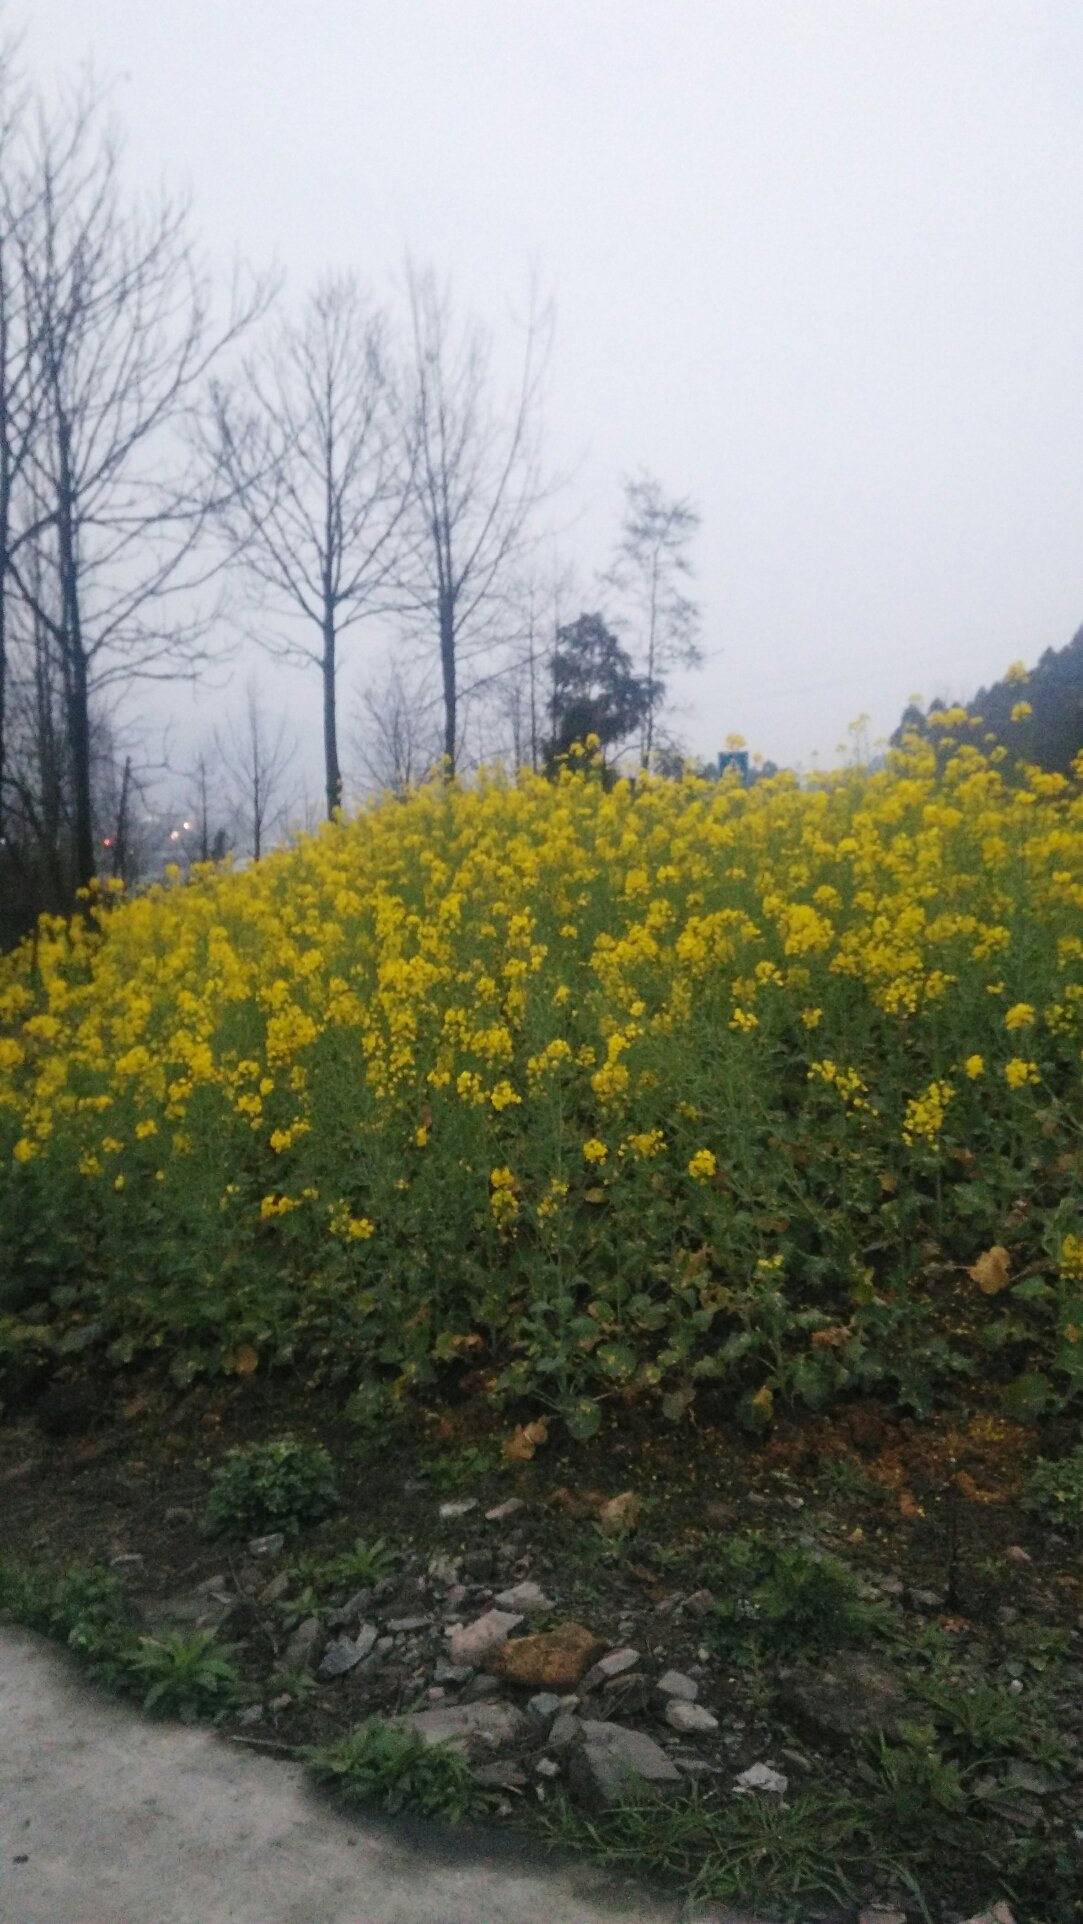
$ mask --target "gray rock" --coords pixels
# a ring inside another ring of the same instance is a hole
[[[475,1675],[463,1689],[461,1702],[472,1702],[499,1694],[503,1687],[502,1679],[494,1675],[482,1672]]]
[[[570,1752],[568,1769],[573,1791],[588,1808],[603,1809],[644,1788],[679,1783],[681,1773],[658,1744],[643,1733],[617,1724],[588,1719],[580,1725],[579,1741]]]
[[[525,1613],[547,1611],[553,1608],[552,1602],[544,1594],[541,1588],[536,1582],[527,1580],[520,1583],[496,1595],[494,1601],[498,1608]]]
[[[844,1742],[875,1730],[893,1731],[912,1714],[917,1715],[916,1707],[908,1704],[904,1682],[891,1664],[862,1652],[842,1650],[816,1664],[804,1663],[796,1666],[780,1690],[782,1704],[793,1722],[819,1738]]]
[[[703,1706],[680,1698],[673,1698],[668,1702],[665,1712],[666,1721],[674,1729],[684,1734],[705,1734],[718,1730],[718,1719]]]
[[[349,1597],[344,1604],[334,1611],[327,1619],[329,1627],[335,1629],[344,1628],[357,1621],[373,1599],[373,1591],[369,1585],[358,1590]]]
[[[276,1532],[250,1540],[247,1547],[250,1554],[255,1557],[264,1558],[278,1556],[284,1547],[285,1539],[283,1532]]]
[[[507,1520],[525,1507],[524,1500],[517,1498],[511,1498],[485,1512],[486,1520],[494,1522],[501,1522]]]
[[[329,1678],[346,1674],[372,1652],[377,1642],[377,1631],[375,1625],[367,1624],[362,1626],[356,1639],[340,1636],[328,1645],[319,1667],[319,1675]]]
[[[675,1670],[668,1670],[657,1682],[656,1689],[660,1696],[667,1699],[676,1699],[691,1703],[695,1702],[699,1689],[698,1683],[690,1676]]]
[[[562,1707],[560,1697],[551,1692],[539,1692],[529,1699],[526,1708],[528,1714],[539,1721],[550,1722],[559,1715]]]
[[[285,1650],[285,1661],[287,1668],[295,1670],[307,1669],[311,1665],[322,1635],[319,1619],[311,1615],[300,1623],[290,1638]]]
[[[477,1498],[467,1498],[447,1501],[439,1505],[439,1517],[444,1520],[451,1520],[460,1518],[468,1514],[478,1507]]]
[[[469,1682],[474,1674],[473,1666],[466,1664],[453,1664],[442,1659],[436,1663],[434,1671],[434,1680],[437,1684],[455,1686],[460,1686]]]
[[[219,1629],[234,1607],[234,1599],[223,1594],[208,1595],[202,1585],[193,1590],[162,1597],[141,1599],[141,1612],[149,1629],[155,1634],[181,1629]]]
[[[281,1600],[289,1590],[291,1579],[289,1571],[281,1571],[272,1578],[259,1595],[259,1603],[266,1605],[273,1604]]]
[[[473,1756],[504,1750],[521,1740],[527,1729],[527,1720],[521,1711],[507,1702],[487,1701],[432,1709],[410,1715],[407,1725],[430,1745],[446,1742],[462,1754]]]
[[[251,1727],[263,1721],[264,1711],[262,1704],[253,1704],[243,1710],[238,1720],[239,1724],[243,1727]]]
[[[640,1653],[632,1647],[623,1647],[604,1655],[595,1667],[605,1679],[609,1679],[618,1676],[634,1667],[640,1660]]]
[[[570,1747],[579,1737],[581,1730],[581,1720],[570,1708],[564,1707],[556,1718],[550,1729],[548,1739],[548,1747],[555,1750],[564,1750]]]
[[[145,1560],[140,1553],[121,1553],[110,1558],[109,1567],[114,1570],[135,1572],[143,1568]]]
[[[734,1786],[736,1794],[745,1795],[757,1792],[780,1796],[784,1796],[788,1787],[788,1781],[785,1775],[776,1771],[765,1763],[757,1763],[746,1770],[736,1778]]]
[[[396,1635],[403,1635],[424,1630],[432,1624],[432,1618],[428,1615],[389,1619],[385,1627],[389,1633]]]
[[[524,1620],[521,1614],[494,1610],[489,1611],[469,1625],[455,1625],[448,1632],[449,1652],[452,1663],[477,1665],[481,1660],[504,1644],[510,1635]]]
[[[706,1588],[702,1588],[689,1595],[684,1601],[683,1609],[694,1618],[700,1619],[704,1617],[713,1606],[715,1601],[713,1592]]]
[[[631,1670],[640,1660],[640,1652],[630,1647],[624,1647],[608,1653],[595,1663],[583,1679],[580,1687],[585,1690],[590,1690]]]
[[[543,1756],[535,1762],[534,1769],[536,1774],[544,1779],[554,1779],[560,1775],[560,1765],[556,1760],[547,1756]]]

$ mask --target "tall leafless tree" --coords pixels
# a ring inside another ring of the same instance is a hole
[[[316,664],[322,676],[326,805],[330,817],[342,802],[337,693],[341,641],[357,624],[392,606],[407,530],[414,469],[409,434],[404,432],[385,317],[349,274],[324,280],[297,319],[282,323],[262,351],[249,356],[238,383],[216,390],[213,452],[227,475],[233,493],[223,520],[239,560],[264,592],[271,618],[290,624],[272,635],[260,628],[256,638],[282,656]]]
[[[416,471],[414,498],[416,541],[404,582],[405,602],[414,626],[435,644],[440,667],[444,717],[444,759],[453,774],[458,753],[462,667],[503,640],[515,579],[536,536],[536,512],[552,490],[541,472],[539,407],[551,332],[550,316],[533,306],[525,330],[519,373],[513,394],[503,406],[496,397],[490,338],[477,320],[457,321],[447,289],[411,264],[406,271],[411,333],[412,400],[410,426]]]
[[[693,573],[688,549],[701,524],[699,512],[689,500],[667,497],[656,478],[643,474],[625,481],[623,517],[614,560],[607,581],[621,593],[629,616],[626,625],[637,662],[650,693],[641,731],[640,754],[643,767],[650,767],[657,720],[665,695],[665,676],[674,666],[695,667],[703,660],[699,644],[700,620],[698,604],[684,592],[683,584]]]
[[[235,285],[226,313],[217,316],[209,282],[191,241],[188,206],[161,197],[141,203],[128,197],[122,184],[119,140],[99,94],[86,90],[53,116],[38,107],[25,134],[11,196],[24,212],[13,233],[12,285],[16,287],[34,397],[33,422],[20,472],[18,537],[7,546],[7,576],[34,622],[47,632],[62,691],[76,886],[87,886],[97,870],[91,781],[94,701],[107,691],[190,673],[207,654],[216,608],[209,591],[221,563],[203,538],[222,489],[188,450],[195,420],[213,366],[267,304],[267,284]]]

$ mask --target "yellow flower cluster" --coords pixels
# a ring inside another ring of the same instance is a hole
[[[208,1326],[247,1316],[253,1330],[328,1329],[328,1299],[421,1381],[440,1326],[495,1331],[550,1296],[552,1274],[598,1297],[557,1319],[586,1373],[604,1337],[637,1342],[605,1291],[628,1291],[642,1320],[644,1384],[690,1366],[692,1339],[662,1334],[659,1316],[722,1314],[679,1267],[693,1258],[730,1279],[773,1261],[784,1238],[803,1235],[807,1272],[866,1288],[851,1224],[882,1208],[889,1227],[875,1239],[903,1288],[916,1235],[891,1230],[891,1197],[931,1160],[960,1182],[973,1159],[1003,1168],[1003,1195],[1021,1194],[1012,1159],[1025,1138],[1047,1159],[1052,1190],[1079,1177],[1056,1163],[1058,1129],[1079,1105],[1083,1017],[1083,808],[1078,782],[1005,764],[964,738],[969,718],[950,710],[875,771],[741,783],[647,778],[607,786],[586,757],[553,781],[496,774],[373,805],[236,874],[210,865],[126,901],[104,895],[71,924],[45,918],[33,941],[0,962],[0,1264],[10,1276],[39,1275],[42,1240],[67,1237],[60,1274],[90,1255],[103,1297],[120,1276],[111,1313],[147,1334],[198,1284]],[[256,1304],[262,1264],[276,1277],[274,1315]],[[542,1338],[517,1326],[508,1353],[534,1355]]]

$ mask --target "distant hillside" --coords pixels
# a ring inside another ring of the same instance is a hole
[[[994,734],[1013,758],[1031,762],[1048,769],[1068,773],[1075,757],[1083,751],[1083,627],[1070,642],[1060,650],[1048,649],[1025,678],[1011,674],[978,693],[966,707],[970,716],[982,718],[985,734]],[[905,729],[916,728],[923,733],[928,717],[918,707],[908,708],[893,739],[897,743]],[[928,713],[944,706],[941,702],[932,703]],[[1030,714],[1020,714],[1020,705],[1029,705]],[[1012,720],[1013,710],[1020,718]]]

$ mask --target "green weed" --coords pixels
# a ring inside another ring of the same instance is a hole
[[[481,1812],[491,1800],[475,1783],[466,1760],[445,1744],[429,1745],[417,1734],[374,1717],[331,1745],[307,1749],[303,1754],[318,1780],[349,1801],[374,1805],[393,1816],[406,1811],[454,1824]]]
[[[321,1560],[306,1558],[298,1561],[297,1568],[298,1575],[319,1590],[339,1588],[345,1585],[376,1584],[391,1575],[399,1560],[399,1554],[382,1536],[370,1542],[358,1537],[351,1547],[329,1558]]]
[[[328,1452],[322,1446],[282,1440],[231,1451],[214,1476],[205,1516],[208,1533],[245,1537],[280,1531],[290,1535],[325,1518],[338,1507],[339,1495],[335,1466]]]
[[[145,1710],[191,1722],[223,1714],[235,1701],[240,1681],[236,1670],[211,1630],[198,1630],[191,1633],[173,1633],[160,1638],[143,1638],[127,1664],[131,1685]]]
[[[1071,1536],[1083,1535],[1083,1443],[1059,1460],[1040,1459],[1031,1477],[1027,1498],[1028,1507],[1045,1522]]]
[[[891,1614],[885,1605],[862,1598],[856,1577],[838,1559],[797,1546],[775,1545],[757,1534],[708,1538],[696,1558],[704,1582],[715,1594],[715,1603],[705,1622],[706,1640],[730,1661],[748,1661],[754,1649],[762,1657],[789,1658],[820,1653],[845,1645],[860,1644],[891,1630]]]

